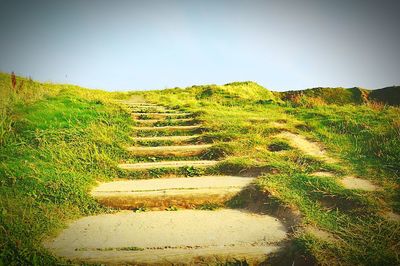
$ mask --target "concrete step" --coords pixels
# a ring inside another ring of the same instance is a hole
[[[143,106],[141,105],[147,106],[145,105],[150,106],[161,106],[158,104],[152,103],[141,101],[122,100],[114,100],[117,102],[122,103],[129,106]]]
[[[91,195],[104,205],[117,208],[128,209],[138,208],[142,206],[153,209],[163,210],[171,206],[179,208],[194,208],[205,203],[223,204],[236,195],[245,187],[249,185],[255,178],[228,176],[203,176],[201,177],[179,178],[132,180],[115,181],[101,184],[91,191]]]
[[[136,142],[145,141],[151,142],[164,141],[170,141],[176,143],[178,143],[192,140],[197,138],[201,135],[190,135],[188,136],[165,136],[147,137],[132,137],[132,140]]]
[[[129,147],[126,149],[135,155],[142,156],[192,156],[200,154],[208,148],[212,146],[211,144],[203,144],[199,145],[193,145],[171,146],[167,146],[145,147]]]
[[[173,113],[177,112],[175,110],[171,110],[164,107],[154,106],[148,106],[144,107],[140,106],[136,107],[129,106],[129,107],[132,112],[143,113],[152,112],[169,113]]]
[[[119,164],[118,167],[125,170],[142,170],[160,168],[170,168],[191,167],[209,167],[214,166],[220,161],[210,160],[198,160],[194,161],[172,161],[150,162],[135,163],[129,164]]]
[[[156,118],[175,117],[185,117],[193,115],[191,114],[193,113],[183,112],[176,112],[172,113],[160,112],[145,112],[147,113],[139,112],[132,112],[131,115],[135,118],[145,115],[151,117]]]
[[[186,122],[194,121],[194,119],[192,118],[179,118],[175,119],[152,119],[136,120],[134,121],[140,124],[146,124],[146,125],[150,124],[154,124],[160,122],[160,123],[165,122],[175,123]]]
[[[188,126],[162,126],[156,127],[158,126],[148,127],[144,126],[138,127],[133,127],[132,129],[136,130],[149,131],[165,131],[163,130],[170,131],[179,131],[192,130],[200,128],[203,125],[192,125]]]
[[[45,242],[44,246],[57,256],[63,257],[77,263],[91,263],[113,265],[156,265],[198,265],[223,264],[228,261],[245,260],[252,265],[258,265],[267,259],[268,255],[281,249],[282,242],[287,239],[287,228],[278,220],[272,216],[254,214],[240,210],[223,209],[213,211],[191,210],[142,212],[122,211],[118,213],[84,217],[72,223],[55,238]]]

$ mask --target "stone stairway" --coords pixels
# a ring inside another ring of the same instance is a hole
[[[259,264],[266,260],[268,255],[280,250],[283,242],[287,237],[287,229],[281,221],[268,215],[262,215],[239,209],[227,209],[207,210],[204,206],[221,206],[252,184],[254,178],[240,176],[208,175],[204,176],[188,177],[177,176],[170,178],[144,179],[126,179],[100,184],[91,191],[91,195],[103,205],[123,210],[116,213],[85,217],[71,224],[56,238],[46,242],[45,246],[56,255],[69,259],[75,262],[115,264],[121,265],[130,264],[182,265],[213,264],[245,260],[251,264]],[[215,160],[201,160],[198,156],[212,147],[212,144],[190,142],[201,137],[196,130],[202,127],[193,117],[191,113],[174,110],[151,103],[139,103],[125,102],[129,107],[137,124],[133,129],[137,136],[131,138],[134,146],[127,147],[127,151],[133,156],[154,156],[161,161],[124,163],[118,165],[121,171],[134,172],[148,171],[158,169],[178,169],[183,167],[208,168],[216,166],[219,162]],[[142,136],[142,132],[156,132],[162,135],[152,136]],[[141,143],[151,143],[153,146],[141,146]],[[176,134],[183,131],[187,134],[183,136]],[[164,145],[165,140],[173,145]],[[174,124],[164,126],[164,122]]]

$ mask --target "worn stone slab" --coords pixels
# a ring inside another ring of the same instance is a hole
[[[128,170],[141,170],[159,168],[169,168],[190,167],[207,167],[214,166],[220,161],[210,160],[197,160],[195,161],[173,161],[151,162],[136,163],[130,164],[119,164],[118,166],[123,169]]]
[[[334,158],[329,157],[319,143],[308,140],[308,139],[301,135],[292,133],[287,131],[284,131],[274,136],[276,137],[285,139],[293,146],[308,155],[313,156],[330,163],[334,163],[338,162],[338,160]]]
[[[193,208],[205,203],[212,203],[221,204],[227,201],[236,195],[247,186],[250,185],[254,178],[233,176],[200,176],[202,177],[180,178],[157,179],[135,180],[125,180],[103,183],[96,187],[91,191],[91,195],[104,205],[124,209],[131,209],[143,206],[154,209],[154,208],[162,210],[171,206],[182,208]]]
[[[176,118],[174,119],[151,119],[135,120],[137,123],[142,124],[154,124],[158,122],[169,122],[173,123],[184,122],[188,122],[193,121],[193,118]]]
[[[345,188],[350,189],[357,189],[367,191],[374,191],[379,189],[379,187],[375,185],[371,182],[368,180],[363,179],[354,177],[352,176],[347,176],[340,180],[340,182]]]
[[[166,146],[144,147],[138,147],[134,146],[132,147],[128,147],[127,150],[135,155],[142,156],[192,156],[200,154],[206,149],[211,147],[211,144],[201,144],[197,145],[188,145]]]
[[[132,140],[137,141],[163,141],[180,142],[187,141],[195,139],[199,137],[201,135],[190,135],[186,136],[165,136],[139,137],[132,137]]]
[[[275,218],[270,216],[253,214],[239,210],[222,209],[214,211],[186,210],[174,211],[157,211],[137,213],[130,211],[123,211],[116,214],[108,214],[86,217],[72,223],[57,237],[44,243],[45,247],[58,256],[78,262],[103,263],[110,264],[158,264],[166,265],[177,264],[196,264],[196,258],[201,260],[197,262],[206,262],[212,260],[216,263],[225,261],[229,259],[245,259],[254,264],[260,263],[266,259],[267,254],[278,251],[280,243],[287,238],[287,230],[283,224]]]
[[[165,130],[170,131],[175,131],[173,130],[181,131],[197,129],[201,127],[201,125],[191,125],[189,126],[162,126],[156,127],[158,126],[148,127],[143,126],[139,127],[133,127],[134,130],[149,131],[161,131]]]
[[[189,116],[193,114],[191,113],[183,112],[175,113],[157,112],[148,112],[146,113],[134,112],[130,114],[135,117],[139,116],[144,115],[155,117],[164,117],[185,116]]]

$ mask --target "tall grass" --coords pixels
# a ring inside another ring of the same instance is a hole
[[[129,140],[129,128],[132,122],[128,113],[120,106],[112,102],[113,98],[120,98],[124,95],[84,89],[77,86],[45,84],[17,77],[14,87],[11,75],[2,74],[0,78],[1,100],[0,145],[0,265],[52,265],[57,263],[57,259],[48,254],[42,247],[41,243],[44,237],[62,228],[66,220],[82,215],[106,211],[87,194],[96,179],[109,179],[118,176],[116,165],[117,161],[126,155],[121,146]]]

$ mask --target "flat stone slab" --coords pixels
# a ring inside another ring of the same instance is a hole
[[[333,163],[337,162],[337,160],[328,156],[323,148],[318,143],[310,141],[303,136],[286,131],[284,131],[274,136],[276,137],[286,139],[291,145],[305,153],[305,154],[319,158],[327,162]]]
[[[135,121],[140,124],[154,124],[158,122],[164,122],[168,121],[172,123],[182,122],[186,122],[193,121],[193,118],[175,118],[173,119],[168,119],[170,120],[164,119],[153,119],[135,120]]]
[[[133,127],[134,130],[138,130],[155,131],[172,130],[179,130],[183,131],[186,130],[190,130],[197,129],[201,127],[201,125],[191,125],[189,126],[161,126],[157,127],[157,126],[148,127],[144,126],[138,127]]]
[[[166,146],[144,147],[128,147],[127,150],[132,153],[136,155],[149,156],[192,156],[197,155],[201,153],[208,148],[212,146],[211,144],[201,144],[197,145],[188,145],[170,146]]]
[[[118,167],[119,167],[126,170],[141,170],[159,168],[169,168],[190,167],[207,167],[214,166],[220,161],[210,160],[197,160],[195,161],[174,161],[152,162],[137,163],[129,164],[119,164]]]
[[[196,264],[196,260],[203,262],[209,260],[225,261],[231,259],[246,259],[255,264],[259,263],[266,259],[266,255],[279,250],[280,242],[287,238],[287,230],[281,222],[272,216],[253,214],[239,210],[222,209],[214,211],[186,210],[176,211],[158,211],[137,213],[130,211],[124,211],[114,214],[108,214],[86,217],[70,224],[57,238],[48,241],[43,244],[54,254],[74,261],[96,263],[119,264],[161,264],[166,265],[177,264]]]
[[[231,176],[201,176],[203,177],[180,178],[155,179],[139,180],[126,180],[103,183],[96,187],[91,191],[91,195],[104,205],[124,209],[131,209],[144,206],[148,208],[163,210],[171,206],[182,208],[193,208],[205,203],[224,203],[236,195],[253,181],[255,178]]]
[[[326,177],[334,177],[335,175],[334,173],[326,171],[317,171],[319,172],[314,172],[309,175],[313,176]]]
[[[165,117],[172,116],[170,117],[177,116],[188,116],[193,114],[191,113],[183,113],[185,112],[179,113],[175,113],[157,112],[148,112],[146,113],[134,112],[130,115],[137,117],[137,116],[146,115],[154,117]]]
[[[345,188],[350,189],[357,189],[367,191],[375,191],[379,189],[379,187],[375,185],[371,182],[367,180],[351,176],[347,176],[340,180],[340,182]]]
[[[137,141],[170,141],[175,142],[188,141],[199,137],[201,135],[190,135],[188,136],[163,136],[145,137],[132,137],[132,140]]]

